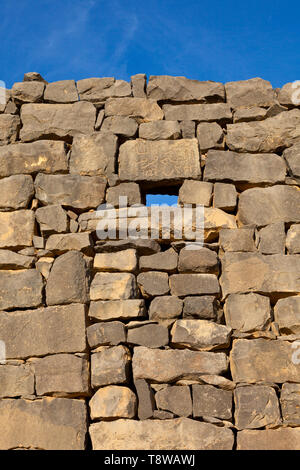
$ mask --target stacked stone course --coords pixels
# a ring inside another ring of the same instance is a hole
[[[134,75],[130,83],[112,78],[95,78],[47,83],[38,73],[28,73],[6,93],[6,103],[0,106],[0,340],[5,343],[6,355],[0,366],[0,449],[150,449],[300,449],[300,348],[300,178],[300,107],[293,104],[291,83],[275,90],[267,81],[258,78],[225,84],[165,76]],[[169,239],[99,240],[96,235],[98,206],[106,202],[115,206],[120,217],[119,196],[127,196],[130,205],[145,204],[146,193],[163,192],[177,194],[179,204],[204,205],[204,246],[197,250],[188,250],[188,234],[182,241],[171,234]]]

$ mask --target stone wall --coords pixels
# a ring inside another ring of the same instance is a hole
[[[262,78],[230,83],[199,82],[181,77],[150,77],[147,86],[144,74],[133,76],[131,83],[107,77],[47,84],[38,73],[29,73],[7,93],[7,103],[0,106],[0,339],[6,347],[6,359],[0,366],[0,449],[9,449],[300,449],[300,320],[300,108],[292,104],[292,84],[276,90]],[[196,251],[187,249],[188,236],[181,240],[170,234],[170,239],[100,240],[96,237],[97,207],[104,202],[117,205],[120,195],[127,196],[130,204],[144,204],[147,192],[179,193],[179,204],[204,204],[204,246]]]

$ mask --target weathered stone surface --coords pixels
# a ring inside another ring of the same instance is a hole
[[[89,135],[74,137],[70,159],[70,173],[91,176],[100,176],[109,177],[114,173],[115,165],[115,159],[117,148],[117,137],[111,133],[97,132],[97,133]]]
[[[188,180],[185,180],[182,185],[179,191],[179,195],[178,202],[184,204],[197,204],[205,206],[210,206],[212,197],[213,184],[208,182]]]
[[[300,430],[291,428],[277,428],[279,429],[263,430],[246,430],[238,432],[237,437],[237,450],[300,450]]]
[[[195,450],[224,449],[231,450],[234,442],[234,436],[230,429],[218,427],[208,423],[200,422],[186,418],[179,418],[170,420],[151,420],[137,421],[124,419],[116,421],[96,423],[90,426],[90,433],[94,450],[116,450],[120,449],[133,450],[144,450],[145,448],[153,450]]]
[[[289,426],[300,426],[300,384],[284,383],[282,387],[280,398],[281,410],[282,411],[283,423]]]
[[[140,273],[137,277],[137,282],[143,296],[150,297],[169,294],[168,293],[170,289],[169,286],[169,281],[168,274],[162,272],[148,271],[150,272]]]
[[[230,358],[231,370],[234,382],[243,382],[250,383],[262,381],[271,383],[296,382],[300,382],[300,367],[292,362],[292,355],[294,351],[291,343],[284,341],[267,340],[259,338],[250,340],[244,339],[234,340]]]
[[[6,313],[2,312],[0,316],[0,324],[1,338],[5,338],[7,359],[24,358],[35,356],[42,356],[50,354],[80,352],[84,351],[86,346],[85,333],[85,311],[83,305],[73,304],[74,305],[52,307]]]
[[[50,206],[41,207],[36,210],[35,215],[37,220],[40,225],[41,233],[47,235],[54,233],[66,232],[68,227],[68,219],[66,211],[62,207],[61,205],[48,205]]]
[[[214,185],[214,192],[213,207],[221,209],[230,211],[235,209],[237,202],[237,192],[235,187],[233,184],[229,184],[216,182]]]
[[[294,110],[284,112],[259,122],[239,123],[227,126],[227,131],[226,142],[230,150],[245,152],[273,152],[290,146],[300,141],[300,109],[292,109]]]
[[[178,121],[167,121],[161,120],[163,121],[156,121],[145,123],[140,124],[139,131],[139,137],[143,139],[150,140],[177,139],[181,136],[180,126]]]
[[[152,417],[154,412],[155,405],[155,401],[153,392],[149,384],[143,379],[138,379],[134,381],[134,383],[136,389],[138,400],[138,418],[141,420],[147,419]]]
[[[131,76],[131,82],[132,92],[134,97],[142,98],[146,98],[146,83],[147,79],[146,75],[141,73],[142,74],[138,74]]]
[[[83,253],[75,251],[70,251],[60,256],[55,260],[48,279],[46,289],[46,297],[47,305],[51,305],[75,303],[84,303],[89,300],[88,293],[88,286],[89,282],[87,268]]]
[[[53,82],[46,85],[44,96],[44,100],[50,103],[73,103],[78,101],[78,95],[75,82],[74,80],[63,80],[61,81]]]
[[[291,225],[287,233],[286,240],[286,246],[288,250],[289,254],[299,254],[300,252],[300,224],[296,225]]]
[[[45,256],[44,258],[42,255],[42,257],[37,260],[39,261],[36,261],[36,269],[41,273],[43,277],[47,280],[49,276],[54,260],[54,258],[49,257]]]
[[[232,391],[222,390],[210,385],[198,385],[194,384],[196,385],[192,385],[193,403],[193,416],[196,417],[210,416],[222,419],[232,419]]]
[[[6,429],[6,433],[1,433],[0,440],[0,449],[31,448],[50,450],[84,450],[87,427],[86,405],[83,400],[79,400],[60,398],[46,398],[44,399],[31,401],[23,399],[15,400],[8,399],[0,401],[0,419],[1,427]]]
[[[121,320],[130,320],[146,316],[145,315],[145,308],[143,299],[130,299],[128,300],[97,301],[90,303],[89,316],[91,318],[103,321],[120,319]]]
[[[135,119],[124,116],[110,116],[106,117],[101,127],[101,131],[105,132],[109,132],[118,135],[126,137],[134,137],[138,129],[138,124]]]
[[[136,280],[134,274],[124,273],[96,273],[96,274],[91,284],[90,293],[90,300],[123,300],[132,298],[136,297],[137,291]]]
[[[292,223],[290,222],[300,222],[300,193],[296,187],[279,185],[266,188],[254,188],[244,191],[240,196],[239,203],[238,218],[242,225],[254,224],[259,226],[263,226],[278,222]]]
[[[177,268],[178,258],[177,254],[173,248],[159,253],[153,254],[149,256],[144,256],[140,257],[139,264],[139,268],[141,271],[154,270],[164,271],[171,272],[175,272]]]
[[[137,250],[138,255],[143,256],[154,254],[160,252],[161,248],[159,243],[152,239],[146,239],[139,238],[135,239],[125,239],[119,240],[99,241],[96,243],[95,250],[98,252],[114,252],[131,248]]]
[[[286,237],[285,232],[285,227],[283,222],[276,222],[278,223],[271,224],[264,227],[259,230],[259,243],[258,250],[263,254],[285,254],[285,241]]]
[[[138,123],[149,122],[163,119],[164,113],[155,100],[140,98],[112,98],[108,99],[105,105],[105,116],[125,116],[134,118]]]
[[[214,148],[224,148],[224,134],[222,129],[220,125],[216,123],[209,123],[203,122],[198,124],[197,129],[197,136],[200,148],[200,153],[204,153],[208,150]]]
[[[283,156],[287,162],[288,168],[292,176],[296,177],[300,177],[300,145],[298,144],[297,144],[287,149],[283,152]]]
[[[251,252],[256,251],[256,248],[254,238],[254,228],[250,228],[246,226],[247,227],[236,229],[221,229],[219,233],[219,245],[222,250],[230,252]]]
[[[196,139],[190,139],[154,141],[147,141],[140,139],[125,142],[120,148],[119,161],[119,175],[121,180],[162,182],[170,180],[179,181],[188,178],[196,178],[200,176],[200,169],[198,145]]]
[[[111,253],[96,253],[94,260],[94,269],[97,271],[105,271],[112,272],[116,271],[127,272],[134,272],[137,267],[137,259],[136,250],[132,249],[124,250],[119,252]]]
[[[52,204],[59,204],[85,210],[96,207],[103,202],[106,182],[102,177],[98,176],[60,175],[46,175],[39,173],[35,179],[36,197],[43,205]]]
[[[225,84],[225,88],[227,101],[233,108],[243,107],[258,106],[268,107],[276,103],[275,96],[275,90],[272,89],[271,83],[267,81],[260,78],[254,78],[248,80],[229,82]]]
[[[147,88],[147,97],[160,101],[164,100],[171,101],[189,101],[212,102],[224,101],[225,97],[224,85],[220,83],[211,81],[202,81],[192,80],[185,77],[177,77],[164,75],[162,76],[150,76]]]
[[[0,209],[26,209],[28,206],[31,199],[34,194],[34,189],[32,177],[28,175],[15,175],[0,179]]]
[[[28,246],[32,246],[32,242],[34,233],[34,212],[29,210],[21,210],[13,212],[0,212],[0,248],[20,248]]]
[[[67,171],[68,165],[64,144],[63,142],[44,140],[30,143],[17,143],[0,147],[0,176],[2,177],[19,174],[26,174],[35,173],[39,171],[46,173],[54,173]]]
[[[231,328],[206,320],[180,319],[175,321],[171,331],[171,343],[176,346],[183,347],[189,347],[196,350],[211,350],[228,346],[230,341]]]
[[[134,348],[133,362],[133,371],[134,379],[143,378],[154,382],[163,383],[173,382],[180,379],[197,377],[201,374],[221,374],[227,370],[228,362],[226,355],[223,353],[216,353],[201,351],[179,350],[163,350],[147,348],[141,346]],[[169,364],[166,369],[165,364]]]
[[[96,118],[96,109],[91,103],[83,102],[79,102],[71,104],[24,104],[21,109],[21,119],[23,126],[20,133],[20,137],[23,142],[55,136],[56,138],[67,139],[79,134],[89,134],[93,132]]]
[[[59,255],[72,250],[81,251],[88,254],[90,251],[93,244],[92,239],[90,234],[86,232],[81,232],[83,233],[55,234],[51,235],[47,240],[46,245],[46,249],[50,251],[55,254],[59,254]]]
[[[254,107],[246,108],[238,108],[234,111],[233,120],[234,123],[245,122],[255,121],[259,121],[265,118],[267,113],[267,111],[265,108],[253,106]]]
[[[183,301],[175,296],[161,296],[153,299],[151,302],[149,309],[149,318],[152,320],[162,320],[176,318],[180,317],[182,312]]]
[[[24,82],[33,81],[38,81],[42,82],[46,84],[49,83],[37,72],[27,72],[29,73],[25,73],[23,79]]]
[[[170,276],[170,281],[171,295],[180,296],[207,294],[218,294],[220,290],[218,281],[217,277],[213,274],[175,274]]]
[[[188,120],[184,120],[180,122],[180,124],[182,136],[183,139],[188,139],[195,138],[196,132],[196,123],[193,121]]]
[[[92,349],[105,345],[116,346],[121,343],[126,343],[126,334],[125,327],[122,322],[116,321],[111,322],[105,322],[97,323],[92,325],[87,328],[87,337],[89,345]]]
[[[127,199],[126,203],[130,206],[136,204],[141,204],[141,196],[140,189],[138,184],[131,182],[133,183],[122,183],[117,186],[112,187],[107,189],[106,198],[106,202],[114,207],[118,207],[124,202],[118,198],[122,197],[126,197]]]
[[[9,250],[0,250],[0,269],[17,269],[28,268],[32,267],[32,265],[34,261],[34,257],[22,255]]]
[[[281,332],[287,334],[293,334],[300,335],[300,296],[293,296],[283,299],[279,299],[274,308],[274,318],[278,325]]]
[[[157,348],[168,345],[169,341],[169,335],[167,326],[156,324],[148,324],[143,326],[138,326],[134,328],[129,329],[127,335],[127,342],[132,344],[137,345],[143,346],[151,348]]]
[[[158,409],[166,410],[171,412],[178,416],[187,417],[191,416],[193,411],[192,406],[192,402],[190,390],[189,386],[169,386],[161,390],[156,393],[155,398]]]
[[[295,90],[297,99],[299,95],[297,90],[298,86],[295,87],[294,82],[290,82],[283,85],[283,86],[280,90],[279,88],[278,97],[279,102],[281,105],[285,105],[290,107],[294,107],[296,105],[293,101],[292,96],[295,92]]]
[[[36,307],[42,304],[42,293],[43,285],[42,278],[39,272],[33,269],[27,270],[8,270],[0,271],[0,309],[6,310],[10,310],[18,308],[23,308]]]
[[[229,105],[224,103],[217,103],[215,104],[185,104],[173,105],[167,104],[163,105],[163,111],[165,115],[165,119],[173,121],[174,120],[184,121],[185,120],[201,122],[211,122],[215,121],[223,123],[231,122],[232,118],[231,110]]]
[[[44,94],[45,84],[41,82],[35,81],[29,82],[18,82],[13,85],[11,92],[13,98],[16,102],[23,103],[36,103],[42,101],[42,99]]]
[[[69,354],[55,354],[36,360],[32,365],[35,375],[35,385],[37,395],[46,395],[53,394],[57,396],[79,395],[79,396],[88,394],[89,388],[89,375],[87,359]]]
[[[136,413],[137,401],[135,394],[128,387],[111,385],[99,389],[92,398],[89,403],[91,419],[108,418],[134,418]]]
[[[246,429],[255,429],[265,427],[275,427],[281,423],[280,413],[278,399],[274,388],[268,386],[258,385],[253,385],[249,386],[239,387],[234,391],[235,407],[235,424],[239,430]]]
[[[131,87],[129,83],[122,80],[116,80],[112,77],[103,78],[90,78],[84,79],[77,81],[77,87],[80,99],[80,100],[92,102],[96,105],[102,105],[108,98],[113,97],[124,97],[131,95]]]
[[[9,114],[1,114],[0,117],[0,145],[4,145],[8,144],[13,143],[16,141],[19,134],[20,124],[20,117]]]
[[[106,347],[102,347],[100,352],[92,354],[91,359],[91,379],[92,387],[97,387],[105,385],[123,383],[127,383],[129,378],[130,353],[128,349],[124,346]]]
[[[242,332],[248,332],[258,330],[263,330],[271,320],[271,315],[270,302],[269,298],[258,294],[251,293],[247,294],[230,294],[227,298],[224,307],[224,312],[227,326],[235,330]]]
[[[233,181],[237,183],[257,184],[266,183],[275,183],[284,182],[286,171],[286,166],[283,158],[275,154],[240,154],[228,151],[224,152],[225,151],[210,150],[207,155],[204,173],[204,181]]]
[[[17,397],[21,396],[34,394],[34,376],[32,371],[29,366],[23,365],[0,365],[0,397],[2,398]]]
[[[235,217],[234,216],[223,211],[217,208],[213,208],[209,207],[210,208],[204,208],[204,241],[211,241],[216,239],[218,235],[221,228],[237,228]]]
[[[199,318],[207,320],[215,320],[217,311],[216,312],[215,296],[195,296],[193,297],[186,297],[184,300],[183,317],[190,318]]]
[[[219,266],[217,254],[213,251],[207,248],[203,247],[196,250],[191,250],[187,248],[183,248],[180,252],[179,256],[178,271],[182,272],[207,273],[218,274],[219,270]]]
[[[229,294],[234,293],[257,292],[271,295],[277,293],[288,293],[292,294],[300,291],[300,281],[299,277],[300,263],[300,256],[294,255],[293,257],[284,255],[263,255],[256,253],[233,253],[227,252],[222,258],[222,273],[220,281],[224,299]]]

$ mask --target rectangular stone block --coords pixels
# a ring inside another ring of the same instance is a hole
[[[205,122],[211,122],[215,121],[220,122],[227,123],[232,121],[232,113],[229,105],[224,103],[216,103],[214,104],[187,104],[173,105],[167,104],[163,105],[163,110],[165,114],[165,119],[168,120],[190,121]]]
[[[164,113],[155,100],[150,99],[138,98],[134,98],[131,97],[127,98],[112,98],[108,99],[105,105],[105,116],[124,116],[131,117],[136,119],[138,123],[149,122],[163,119]]]
[[[192,385],[193,401],[193,417],[200,417],[207,416],[227,420],[232,420],[232,392],[230,391],[220,389],[210,385],[196,385]]]
[[[178,101],[197,101],[201,102],[212,101],[224,101],[225,97],[224,85],[220,83],[211,81],[204,81],[192,80],[185,77],[177,77],[165,75],[157,76],[150,76],[147,88],[147,97],[155,99],[159,101],[164,100],[177,102]]]
[[[26,270],[4,270],[0,271],[0,310],[10,310],[20,308],[36,307],[42,305],[42,298],[43,282],[40,273],[34,269],[30,269]]]
[[[85,305],[75,304],[64,306],[49,307],[32,310],[19,311],[6,313],[2,312],[0,316],[0,330],[1,340],[5,341],[7,359],[26,358],[36,356],[43,356],[51,354],[81,352],[85,351],[86,346],[85,329]]]
[[[279,429],[255,430],[246,430],[238,432],[237,437],[237,450],[300,450],[300,428],[277,428]]]
[[[105,346],[101,347],[99,352],[95,352],[91,357],[91,382],[93,388],[105,385],[125,383],[129,382],[129,369],[131,358],[129,350],[125,346],[121,346],[109,347]]]
[[[91,318],[103,321],[110,320],[130,320],[137,319],[146,315],[145,307],[143,299],[130,299],[126,300],[96,301],[90,303],[89,316]]]
[[[161,182],[166,181],[181,181],[186,178],[199,178],[201,173],[200,169],[198,143],[196,139],[165,140],[159,141],[148,141],[140,139],[126,141],[120,148],[119,161],[119,175],[121,180]]]
[[[20,211],[8,212],[0,212],[0,248],[22,248],[28,246],[32,246],[32,242],[34,233],[34,227],[35,221],[34,212],[29,210],[18,210]]]
[[[13,365],[5,364],[0,366],[0,398],[16,397],[34,394],[34,375],[32,369],[27,365]]]
[[[133,274],[125,273],[96,273],[96,274],[91,284],[90,291],[90,300],[123,300],[133,298],[135,298],[137,294],[137,289],[135,276]]]
[[[113,272],[116,271],[134,272],[137,267],[137,261],[136,250],[132,249],[129,249],[118,252],[112,253],[96,253],[94,260],[94,269],[98,271],[109,271]]]
[[[177,296],[199,295],[202,294],[219,294],[220,289],[217,276],[213,274],[175,274],[170,276],[170,280],[171,294]]]

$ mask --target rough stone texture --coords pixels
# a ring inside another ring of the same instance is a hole
[[[280,424],[281,420],[278,399],[274,388],[260,385],[240,387],[234,391],[235,407],[235,424],[239,430],[246,429],[258,429],[266,426],[269,427],[274,427]]]
[[[34,103],[38,102],[42,100],[44,94],[45,84],[41,82],[35,81],[25,82],[14,83],[13,88],[12,86],[11,94],[14,100],[19,103]]]
[[[172,248],[166,251],[154,254],[147,256],[140,256],[139,269],[142,271],[155,270],[171,272],[175,272],[177,268],[178,260],[178,256],[176,252]]]
[[[153,392],[149,384],[143,379],[137,379],[134,383],[135,388],[137,393],[138,401],[138,419],[143,420],[152,417],[154,412],[155,405],[155,401]]]
[[[14,175],[6,178],[0,179],[0,209],[14,209],[27,208],[31,199],[34,194],[34,187],[32,177],[28,175]]]
[[[230,362],[232,375],[235,382],[240,382],[253,383],[261,381],[272,383],[282,383],[288,381],[295,382],[299,382],[300,374],[299,366],[293,363],[292,359],[293,349],[291,343],[284,341],[259,339],[250,340],[242,339],[234,340],[232,348]]]
[[[205,206],[210,206],[211,200],[212,198],[213,184],[208,182],[188,180],[185,180],[179,191],[179,203],[184,204],[197,204]]]
[[[191,250],[184,247],[180,252],[178,266],[178,272],[207,273],[218,274],[219,270],[219,266],[217,254],[213,251],[204,247],[197,250]]]
[[[142,74],[138,74],[131,76],[131,84],[133,96],[139,98],[145,98],[146,96],[146,82],[147,78],[146,75],[141,73]]]
[[[195,384],[197,385],[192,385],[193,403],[193,417],[200,417],[207,416],[230,420],[232,417],[232,392],[230,391],[222,390],[210,385],[199,385]]]
[[[5,310],[9,310],[21,308],[39,307],[42,303],[42,291],[43,285],[42,278],[38,271],[32,269],[24,270],[4,270],[0,271],[0,309]]]
[[[195,138],[196,129],[196,125],[194,121],[184,120],[180,122],[180,124],[182,136],[183,139],[188,139]]]
[[[292,426],[300,426],[300,384],[284,383],[282,387],[280,398],[280,402],[283,420],[284,424]]]
[[[161,296],[159,297],[155,297],[151,302],[149,309],[149,318],[152,320],[162,320],[176,318],[180,317],[182,312],[183,302],[182,300],[175,296]]]
[[[190,318],[199,318],[207,320],[216,320],[216,313],[215,296],[195,296],[193,297],[185,297],[184,302],[183,317]]]
[[[155,296],[164,295],[168,294],[169,290],[169,283],[168,274],[161,272],[150,271],[148,272],[138,274],[137,281],[138,285],[144,297],[146,298]]]
[[[150,122],[163,119],[164,113],[155,100],[149,100],[142,98],[112,98],[108,99],[105,105],[105,116],[125,116],[134,118],[139,123]]]
[[[229,345],[231,329],[223,325],[219,325],[207,320],[183,319],[181,320],[176,320],[171,331],[171,341],[173,345],[181,347],[189,347],[196,350],[208,350],[225,347]]]
[[[90,134],[94,129],[96,117],[96,109],[91,103],[83,102],[69,104],[26,104],[21,107],[21,119],[23,126],[20,133],[20,139],[24,142],[55,136],[56,138],[67,139],[79,134]]]
[[[211,102],[224,101],[225,95],[224,86],[220,83],[209,81],[202,81],[192,80],[185,77],[161,76],[150,76],[147,88],[147,97],[160,101],[164,100],[171,101],[190,101]]]
[[[180,296],[207,294],[219,294],[220,289],[217,277],[213,274],[175,274],[170,276],[170,281],[171,295]]]
[[[183,450],[207,450],[211,449],[220,450],[232,450],[234,439],[232,431],[226,428],[221,428],[208,423],[197,422],[187,418],[179,418],[172,420],[150,420],[140,422],[131,420],[120,420],[112,422],[103,422],[90,425],[90,433],[94,450],[143,450],[147,448],[154,450],[174,450],[178,449]]]
[[[154,141],[146,141],[141,139],[137,139],[126,142],[120,147],[119,162],[119,176],[121,180],[162,182],[163,181],[179,181],[185,178],[197,178],[200,174],[199,153],[196,139],[186,139],[171,141],[172,140]]]
[[[106,182],[102,177],[98,176],[60,175],[46,175],[39,173],[35,179],[36,197],[43,205],[52,204],[60,204],[64,206],[87,210],[91,208],[96,208],[103,202]]]
[[[89,403],[90,410],[92,419],[106,418],[134,418],[136,413],[136,406],[137,402],[135,394],[128,388],[120,386],[110,385],[111,386],[104,387],[98,390],[92,398]]]
[[[66,232],[68,227],[68,220],[66,211],[62,207],[61,205],[48,205],[50,206],[41,207],[36,210],[35,214],[37,221],[40,225],[41,233],[47,235],[54,233]]]
[[[73,304],[73,305],[50,307],[30,310],[11,312],[1,312],[0,319],[1,338],[5,338],[7,359],[24,358],[35,356],[44,356],[48,354],[83,352],[86,346],[85,333],[85,310],[83,305]]]
[[[198,124],[197,129],[197,136],[200,148],[201,153],[204,153],[213,148],[224,148],[224,134],[222,129],[220,125],[216,123],[209,123],[203,122]]]
[[[283,156],[285,159],[292,176],[300,178],[300,146],[299,144],[291,147],[283,152]]]
[[[38,172],[49,173],[65,172],[68,168],[67,158],[64,143],[62,142],[47,140],[43,140],[30,143],[16,143],[13,145],[0,146],[0,176],[3,177],[19,174],[30,174]]]
[[[135,276],[133,274],[125,273],[102,273],[96,273],[96,274],[91,284],[90,293],[90,300],[122,300],[129,299],[136,296],[137,289],[136,284]]]
[[[243,122],[259,121],[265,118],[266,116],[267,110],[264,108],[253,106],[254,107],[246,108],[238,108],[234,111],[233,120],[234,123]]]
[[[223,296],[224,297],[231,293],[258,292],[271,295],[275,293],[288,293],[292,294],[300,291],[300,281],[299,277],[300,263],[300,259],[299,255],[290,256],[282,255],[263,255],[256,253],[234,253],[226,252],[222,259],[222,274],[220,280]]]
[[[146,316],[145,315],[144,300],[140,299],[131,299],[127,300],[98,301],[90,302],[89,316],[93,319],[104,321],[109,320],[130,320]]]
[[[34,233],[34,213],[29,210],[21,210],[13,212],[0,212],[0,248],[20,248],[28,246],[32,246],[32,242]]]
[[[91,237],[89,233],[74,233],[69,234],[57,234],[51,235],[47,240],[46,245],[46,249],[50,251],[55,254],[59,255],[71,250],[81,251],[89,253],[92,245],[92,241]]]
[[[9,144],[16,142],[17,139],[19,134],[20,124],[20,117],[9,114],[1,114],[0,117],[0,145],[4,145]]]
[[[34,257],[22,255],[9,250],[0,250],[0,268],[3,269],[12,269],[10,270],[17,269],[28,268],[32,267],[34,261]]]
[[[185,121],[183,120],[202,122],[211,122],[215,121],[225,123],[231,122],[232,118],[231,108],[226,104],[220,103],[215,104],[190,104],[168,105],[170,104],[163,105],[163,110],[165,115],[165,119],[173,121],[174,120]]]
[[[287,233],[286,240],[286,246],[290,254],[300,254],[300,224],[296,225],[291,225],[291,226]]]
[[[78,95],[76,87],[74,80],[63,80],[61,81],[53,82],[46,85],[44,96],[44,100],[50,103],[73,103],[78,101]]]
[[[133,183],[122,183],[117,186],[112,187],[107,189],[106,198],[107,203],[115,207],[119,207],[120,203],[124,203],[120,199],[120,197],[127,197],[126,203],[130,206],[141,203],[141,198],[140,189],[138,184],[131,182]]]
[[[1,427],[7,430],[5,433],[1,433],[0,440],[0,449],[31,448],[50,450],[84,450],[87,427],[87,415],[85,401],[71,399],[59,398],[44,398],[46,399],[30,401],[25,399],[11,400],[11,399],[0,401],[0,419]]]
[[[227,101],[233,108],[257,106],[269,107],[275,103],[275,92],[272,88],[272,85],[267,81],[260,78],[254,78],[252,79],[225,83],[225,88]]]
[[[128,330],[127,339],[127,343],[131,344],[143,346],[151,348],[157,348],[165,346],[169,343],[169,337],[168,328],[162,325],[156,324],[147,324],[149,325],[139,326],[138,324],[136,328],[132,328]]]
[[[263,254],[285,254],[285,242],[286,236],[285,231],[285,227],[283,222],[276,222],[278,223],[271,224],[264,227],[259,230],[259,251]]]
[[[22,365],[0,365],[0,398],[10,398],[23,396],[30,395],[34,394],[34,375],[30,367],[20,364]]]
[[[35,376],[35,384],[37,395],[45,395],[66,396],[70,395],[75,396],[79,396],[88,394],[89,388],[89,376],[87,359],[79,357],[75,355],[67,354],[57,354],[45,357],[33,363],[33,367]]]
[[[129,374],[130,354],[128,349],[124,346],[106,347],[102,347],[100,352],[92,353],[91,360],[91,379],[92,387],[96,387],[113,384],[127,383],[129,378]]]
[[[300,296],[293,296],[283,299],[279,299],[274,308],[274,319],[278,324],[279,328],[283,333],[288,334],[293,334],[300,335]]]
[[[141,346],[134,349],[133,362],[133,372],[135,380],[141,378],[161,383],[173,382],[180,379],[197,377],[201,374],[220,374],[226,371],[228,366],[226,354],[222,353],[216,353],[201,351],[177,350],[163,350],[146,348]],[[165,368],[165,363],[169,363],[169,367]]]
[[[136,251],[132,249],[128,249],[121,252],[111,253],[96,253],[94,260],[94,269],[97,271],[110,271],[112,272],[117,271],[134,272],[137,267],[137,260]]]
[[[92,349],[96,348],[99,346],[108,345],[115,346],[121,343],[126,343],[126,337],[125,326],[121,322],[117,321],[111,321],[113,322],[97,323],[90,325],[87,329],[87,338],[89,345]]]
[[[270,302],[269,298],[258,294],[250,293],[248,294],[232,294],[227,297],[224,307],[224,312],[226,321],[226,325],[235,330],[242,332],[248,332],[258,330],[264,330],[271,320],[271,315]]]
[[[214,185],[214,190],[213,207],[221,209],[227,211],[231,211],[235,209],[237,202],[237,192],[235,187],[233,184],[229,184],[216,182]]]
[[[178,416],[187,417],[192,416],[193,408],[190,390],[189,386],[169,386],[161,390],[156,393],[155,398],[158,409],[170,411],[171,412]]]
[[[140,124],[139,131],[139,137],[143,139],[152,140],[173,139],[177,139],[180,137],[181,133],[180,127],[178,121],[153,121],[155,122],[144,123]]]
[[[300,430],[291,428],[278,428],[280,429],[268,430],[246,430],[238,432],[237,437],[237,450],[300,450]]]
[[[221,229],[219,233],[219,246],[226,252],[251,252],[256,251],[254,236],[254,228],[245,227],[242,229]]]
[[[103,105],[108,98],[112,97],[116,97],[131,96],[131,89],[130,84],[122,80],[116,80],[112,77],[103,78],[92,78],[84,79],[77,81],[77,87],[80,99],[80,100],[84,101],[88,101],[93,103],[98,106]]]

